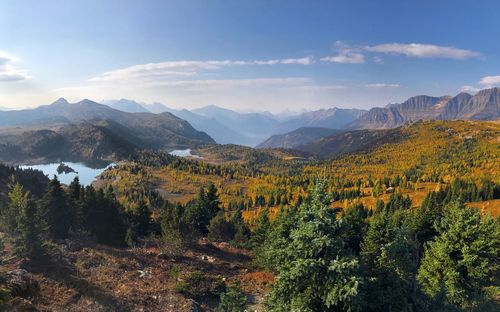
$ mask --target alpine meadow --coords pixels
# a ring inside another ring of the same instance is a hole
[[[498,38],[500,2],[492,0],[397,1],[341,0],[329,1],[125,0],[22,0],[0,2],[0,311],[261,312],[500,312],[500,42]]]

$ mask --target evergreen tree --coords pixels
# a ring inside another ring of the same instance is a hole
[[[42,256],[41,232],[41,228],[35,205],[30,199],[30,196],[28,192],[24,192],[22,186],[17,183],[9,194],[9,204],[18,209],[18,215],[16,225],[14,244],[14,253],[18,256],[24,258],[36,259]]]
[[[358,204],[354,206],[349,208],[345,212],[342,217],[342,221],[345,223],[346,229],[344,233],[344,238],[348,247],[357,255],[361,252],[361,242],[365,234],[368,227],[367,219],[368,217],[368,211],[362,204]]]
[[[174,205],[168,202],[165,202],[160,212],[160,224],[162,236],[162,245],[165,246],[165,251],[171,255],[175,256],[182,253],[185,245],[186,227],[183,222],[183,207],[179,204]]]
[[[66,194],[62,188],[60,183],[56,176],[50,181],[48,188],[41,201],[40,200],[41,209],[45,221],[48,227],[49,232],[52,237],[58,239],[67,237],[73,218],[70,210],[68,206]]]
[[[451,304],[463,309],[472,309],[485,299],[485,287],[493,285],[497,282],[497,275],[499,267],[500,243],[500,219],[487,216],[481,218],[480,212],[476,209],[466,207],[462,204],[452,203],[447,209],[437,228],[438,234],[435,240],[427,246],[418,275],[418,279],[425,293],[435,300],[442,298],[445,303]]]
[[[365,311],[409,311],[417,309],[416,276],[419,260],[419,244],[414,238],[414,232],[411,224],[407,224],[405,220],[412,219],[412,211],[397,210],[393,212],[386,211],[374,215],[362,244],[361,252],[363,272],[366,282],[363,286],[362,292],[367,304]]]
[[[96,191],[90,185],[87,189],[83,207],[85,223],[85,227],[91,234],[95,236],[100,243],[115,245],[123,245],[125,240],[126,232],[126,228],[122,211],[123,209],[116,199],[112,191],[108,190],[104,193],[103,188]]]
[[[265,209],[260,212],[259,218],[258,218],[253,231],[250,238],[250,245],[253,250],[257,250],[261,248],[265,241],[267,236],[268,231],[270,230],[271,224],[269,218],[269,213],[268,209]]]
[[[326,194],[324,182],[319,182],[314,189],[310,203],[302,204],[296,228],[291,231],[289,243],[281,250],[274,251],[282,255],[288,260],[279,264],[277,278],[267,302],[269,311],[319,311],[342,310],[355,310],[359,308],[358,296],[359,286],[361,280],[358,274],[358,261],[345,246],[342,235],[345,228],[341,221],[337,219],[336,211],[329,207],[330,199]]]
[[[245,295],[241,291],[237,285],[227,287],[225,292],[220,295],[220,303],[218,307],[217,311],[222,312],[242,312],[246,311],[246,305],[247,299]]]
[[[17,227],[17,221],[22,209],[28,204],[29,198],[29,194],[26,192],[24,192],[23,186],[19,183],[12,181],[9,185],[8,202],[4,209],[2,209],[2,221],[4,229],[7,233],[13,234]]]
[[[233,243],[236,245],[240,247],[247,247],[249,241],[250,235],[250,230],[244,221],[242,216],[242,212],[239,208],[234,214],[232,218],[231,219],[231,223],[235,231],[233,239]]]
[[[235,229],[234,224],[226,220],[225,216],[223,211],[220,211],[210,222],[208,229],[209,232],[208,237],[210,240],[217,241],[229,241],[233,239],[235,234]]]
[[[189,202],[186,206],[184,214],[184,222],[190,229],[193,237],[200,235],[205,237],[208,233],[208,226],[211,219],[215,217],[220,210],[220,203],[216,188],[214,184],[210,184],[206,192],[204,188],[200,188],[197,197]]]

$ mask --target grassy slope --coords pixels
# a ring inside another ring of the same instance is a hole
[[[283,182],[290,176],[318,177],[323,175],[332,178],[360,179],[365,182],[369,176],[373,179],[398,175],[402,176],[406,170],[417,168],[422,174],[422,182],[413,183],[411,189],[401,190],[411,196],[415,205],[419,205],[426,193],[439,187],[437,183],[426,182],[432,175],[438,175],[446,184],[456,177],[471,179],[479,182],[484,176],[500,183],[500,122],[444,121],[433,122],[422,122],[396,129],[399,139],[394,142],[382,140],[383,144],[370,144],[368,149],[357,153],[344,155],[332,160],[301,162],[286,160],[303,154],[280,150],[256,150],[232,145],[212,147],[197,150],[196,154],[203,156],[205,161],[216,164],[235,165],[260,165],[259,170],[264,173],[254,176],[236,175],[232,177],[224,176],[196,174],[167,166],[154,168],[141,166],[141,170],[133,173],[123,167],[107,173],[105,182],[111,182],[118,191],[127,189],[132,185],[143,186],[147,184],[170,200],[184,203],[195,195],[198,188],[212,181],[218,187],[224,204],[286,189]],[[371,197],[371,188],[363,188],[364,196],[358,200],[373,208],[377,198]],[[306,191],[307,186],[292,187],[293,198]],[[244,214],[252,220],[255,212],[249,211]],[[350,204],[354,201],[345,201],[336,205],[345,206]],[[288,167],[293,168],[295,173],[287,174]],[[384,194],[381,198],[385,200],[390,195]]]

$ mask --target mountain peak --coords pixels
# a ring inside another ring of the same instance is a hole
[[[69,104],[69,103],[66,99],[61,97],[51,104],[52,105],[62,105]]]

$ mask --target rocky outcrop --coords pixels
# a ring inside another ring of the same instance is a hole
[[[373,108],[366,114],[351,123],[348,127],[350,129],[384,129],[397,127],[409,122],[414,122],[420,120],[430,120],[434,119],[439,120],[495,120],[500,118],[500,88],[493,88],[480,91],[474,96],[467,93],[461,93],[453,97],[449,96],[437,97],[426,96],[422,95],[413,97],[402,103],[398,104],[392,104],[384,108]]]

